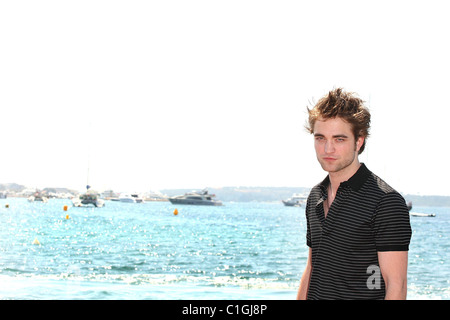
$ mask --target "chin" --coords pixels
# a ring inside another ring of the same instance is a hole
[[[322,162],[320,162],[321,165],[323,170],[329,172],[335,172],[340,170],[340,167],[337,165],[336,164],[334,165]]]

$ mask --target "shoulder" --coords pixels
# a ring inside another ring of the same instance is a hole
[[[385,194],[395,192],[397,191],[393,188],[386,182],[374,173],[371,173],[371,179],[378,189]]]
[[[382,201],[384,199],[390,199],[404,202],[406,203],[402,195],[381,178],[372,172],[369,177],[365,186],[366,192],[369,192],[377,196],[378,200]]]
[[[397,191],[382,179],[373,173],[370,178],[372,186],[371,187],[377,195],[376,207],[376,211],[375,213],[378,219],[381,217],[391,218],[401,216],[407,216],[409,219],[409,211],[407,207],[406,202],[403,196]]]
[[[406,204],[406,202],[402,195],[386,182],[377,175],[370,171],[369,170],[365,180],[361,187],[355,195],[355,201],[361,205],[364,205],[371,213],[373,217],[381,214],[384,212],[396,212],[409,213]]]

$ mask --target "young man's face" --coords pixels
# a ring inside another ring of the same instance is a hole
[[[313,131],[315,142],[315,149],[317,158],[323,169],[328,172],[339,172],[358,162],[357,160],[358,152],[364,141],[364,137],[355,138],[350,124],[338,117],[330,119],[323,120],[325,119],[320,118],[315,122]]]

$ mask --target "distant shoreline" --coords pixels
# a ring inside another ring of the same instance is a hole
[[[305,187],[247,187],[242,186],[238,187],[208,188],[210,194],[215,194],[222,201],[247,202],[274,202],[284,200],[290,197],[295,193],[308,194],[310,189]],[[412,202],[413,206],[423,206],[450,207],[450,196],[426,195],[418,195],[402,194],[406,202]],[[0,192],[6,192],[9,197],[26,197],[23,195],[17,195],[24,190],[31,189],[19,184],[13,183],[8,183],[4,184],[0,184]],[[185,188],[181,189],[164,189],[158,190],[163,194],[170,196],[180,195],[193,190],[202,191],[203,187],[189,189]],[[75,195],[81,193],[77,191],[65,188],[44,188],[42,191],[61,193],[71,193]]]

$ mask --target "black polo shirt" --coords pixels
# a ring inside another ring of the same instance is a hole
[[[308,198],[306,207],[307,229],[307,244],[312,250],[312,270],[308,292],[308,299],[385,299],[385,284],[380,272],[377,251],[408,251],[411,235],[409,213],[404,198],[386,183],[361,164],[357,172],[347,181],[341,183],[326,218],[324,212],[323,203],[327,198],[327,192],[330,181],[328,177],[312,189]]]

